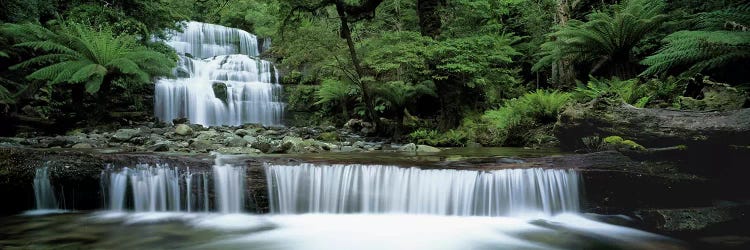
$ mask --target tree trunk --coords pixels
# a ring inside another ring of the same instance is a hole
[[[575,84],[576,75],[575,74],[575,70],[572,62],[568,59],[563,59],[552,65],[552,70],[551,79],[553,83],[557,84],[559,87],[564,89],[573,87]],[[566,26],[570,17],[570,8],[568,0],[557,0],[557,8],[556,12],[557,16],[557,21],[559,26]]]
[[[372,99],[369,88],[366,83],[362,82],[362,78],[364,74],[363,70],[361,67],[360,61],[357,55],[354,43],[351,35],[351,31],[348,25],[348,19],[346,11],[346,7],[342,1],[336,1],[336,7],[341,23],[341,37],[346,40],[351,59],[358,77],[357,84],[362,92],[363,102],[364,100],[367,112],[367,119],[374,123],[377,122],[375,116],[373,100]]]

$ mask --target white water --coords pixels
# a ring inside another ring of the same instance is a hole
[[[140,164],[133,168],[124,168],[118,171],[106,170],[102,173],[102,186],[108,189],[106,193],[107,197],[109,210],[117,212],[131,210],[137,212],[177,212],[181,211],[194,212],[200,211],[207,212],[211,210],[209,192],[209,173],[202,173],[192,172],[188,169],[182,171],[177,168],[171,168],[165,165],[152,166],[144,164]],[[236,167],[229,165],[218,165],[214,167],[213,180],[215,188],[214,193],[216,198],[213,202],[217,210],[224,213],[236,213],[241,211],[244,204],[244,185],[245,171],[244,167]]]
[[[35,197],[35,205],[37,210],[52,210],[59,209],[58,203],[55,195],[54,190],[50,182],[49,175],[49,169],[47,166],[40,168],[36,168],[33,184],[34,193]]]
[[[170,122],[176,118],[186,117],[193,123],[206,126],[221,125],[239,125],[247,123],[258,123],[266,125],[281,125],[284,106],[280,99],[281,88],[278,72],[270,62],[258,58],[258,42],[255,36],[242,30],[211,24],[195,22],[188,22],[184,32],[174,34],[167,44],[175,48],[180,58],[178,66],[175,70],[176,79],[162,79],[157,81],[155,89],[155,114],[161,121]],[[214,84],[226,85],[226,99],[222,100],[214,91]]]
[[[242,211],[244,206],[245,178],[245,167],[234,167],[230,165],[216,165],[213,167],[214,173],[214,179],[217,196],[217,211],[224,213],[238,213]]]
[[[269,189],[269,203],[272,212],[285,214],[308,213],[398,213],[473,216],[525,216],[548,215],[564,212],[577,212],[580,207],[578,175],[574,170],[543,169],[515,169],[484,172],[465,170],[423,170],[416,168],[402,168],[394,166],[366,165],[341,165],[319,166],[308,164],[296,166],[266,165],[267,182]]]

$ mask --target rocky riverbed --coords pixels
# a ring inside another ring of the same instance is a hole
[[[363,136],[360,131],[365,130],[353,122],[344,128],[326,127],[266,127],[261,125],[225,126],[207,127],[182,123],[171,125],[150,122],[136,126],[114,130],[82,129],[71,131],[65,135],[51,136],[22,135],[18,137],[0,137],[0,146],[7,147],[45,148],[55,149],[62,148],[85,149],[109,149],[119,152],[158,152],[199,153],[216,152],[224,154],[247,154],[252,155],[294,153],[344,152],[365,152],[383,150],[422,152],[436,152],[440,150],[431,146],[410,144],[402,145],[391,144],[388,140]]]

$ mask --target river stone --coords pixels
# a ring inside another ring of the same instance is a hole
[[[112,137],[113,140],[116,141],[124,142],[129,140],[139,133],[140,131],[136,129],[118,129]]]
[[[170,147],[169,148],[169,144],[165,143],[158,143],[154,145],[153,145],[148,148],[149,151],[160,152],[162,152],[169,151]]]
[[[251,147],[259,150],[264,153],[269,153],[271,150],[272,145],[267,141],[261,141],[259,140],[252,143],[251,142]]]
[[[248,142],[245,140],[243,138],[234,136],[234,137],[227,138],[224,143],[225,146],[230,147],[244,147],[246,146]]]
[[[409,144],[402,145],[398,150],[400,151],[407,152],[415,152],[417,149],[417,145],[413,143],[409,143]]]
[[[234,134],[239,136],[242,137],[247,136],[245,135],[250,135],[250,131],[249,131],[245,129],[238,129],[234,131]]]
[[[197,139],[190,143],[190,148],[191,148],[197,151],[206,152],[214,148],[214,146],[211,142],[207,140]]]
[[[178,124],[175,128],[175,134],[182,135],[189,135],[193,133],[193,129],[189,126],[185,124]]]
[[[425,153],[436,153],[441,151],[441,150],[435,147],[430,146],[426,145],[418,145],[416,149],[416,152]]]
[[[92,148],[94,147],[90,144],[88,143],[78,143],[74,145],[71,148],[81,149]]]
[[[216,152],[223,154],[259,154],[262,152],[259,150],[254,148],[246,147],[223,147],[216,150]]]

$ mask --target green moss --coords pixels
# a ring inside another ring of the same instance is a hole
[[[623,141],[622,137],[618,136],[609,136],[604,139],[604,142],[610,144],[618,144],[623,142]]]
[[[330,142],[335,142],[339,141],[339,137],[337,133],[333,132],[324,132],[320,134],[318,139],[323,141]]]
[[[610,147],[614,149],[621,149],[625,148],[633,150],[645,150],[646,148],[632,140],[624,140],[622,137],[618,136],[610,136],[605,138],[604,139],[604,143],[608,145]]]
[[[677,147],[676,145],[677,149],[682,150],[686,150],[689,148],[685,145],[677,145]]]

